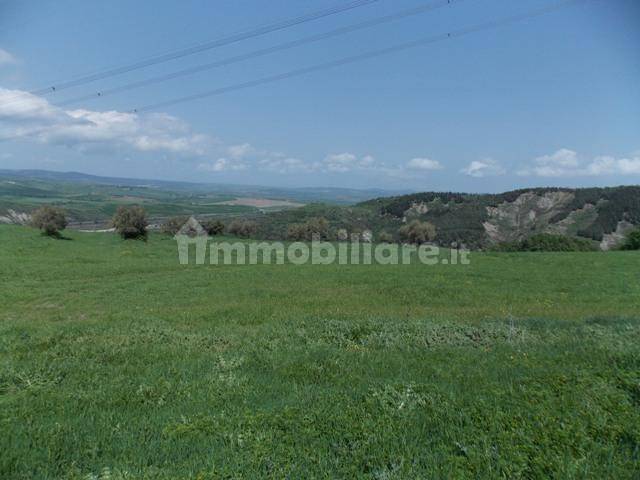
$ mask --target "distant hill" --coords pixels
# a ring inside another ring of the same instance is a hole
[[[496,243],[520,240],[539,233],[549,233],[584,238],[597,242],[602,249],[608,249],[617,243],[630,228],[640,224],[640,186],[621,186],[623,187],[574,189],[562,188],[540,188],[519,190],[498,194],[471,194],[447,192],[429,192],[378,198],[347,207],[328,207],[320,205],[310,205],[300,209],[272,213],[259,220],[263,236],[276,239],[285,235],[287,224],[301,222],[308,218],[320,216],[327,218],[334,229],[344,228],[350,231],[370,230],[375,234],[385,231],[396,236],[399,228],[408,221],[415,219],[431,222],[437,229],[437,241],[442,245],[449,245],[454,242],[473,248],[484,248]]]
[[[350,205],[373,197],[391,193],[375,189],[365,190],[338,188],[281,188],[261,186],[195,183],[157,180],[103,177],[74,172],[57,172],[41,170],[0,170],[0,223],[25,223],[29,218],[29,213],[43,204],[54,204],[65,208],[73,226],[91,228],[104,226],[119,205],[136,203],[143,205],[150,215],[153,222],[157,223],[170,216],[178,215],[231,216],[255,214],[280,210],[314,202],[339,205]]]
[[[267,239],[286,239],[288,226],[316,217],[326,217],[334,234],[341,228],[353,233],[369,230],[376,236],[384,231],[398,239],[398,229],[407,222],[416,219],[430,222],[436,226],[438,243],[446,247],[455,242],[471,248],[485,248],[499,243],[516,241],[541,233],[551,233],[590,240],[603,249],[609,249],[621,240],[628,230],[640,224],[640,186],[574,189],[564,188],[541,188],[523,189],[497,194],[472,194],[449,192],[428,192],[389,196],[389,192],[374,189],[366,190],[335,188],[277,188],[258,186],[211,184],[93,176],[76,172],[56,172],[37,170],[0,170],[0,223],[26,223],[31,211],[46,202],[65,207],[75,227],[104,225],[119,205],[135,203],[143,205],[155,223],[160,223],[168,217],[178,215],[216,216],[224,218],[247,217],[258,222],[258,236]]]
[[[407,191],[376,189],[359,189],[328,187],[308,187],[294,188],[211,183],[108,177],[99,176],[76,172],[62,172],[43,170],[20,170],[0,169],[0,182],[4,180],[28,182],[37,181],[52,184],[103,185],[108,186],[139,187],[194,194],[222,194],[234,197],[251,197],[284,199],[302,203],[320,202],[334,204],[352,204],[379,196],[406,193]]]

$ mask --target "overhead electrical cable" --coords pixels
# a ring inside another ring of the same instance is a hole
[[[544,7],[523,13],[501,18],[454,30],[448,32],[390,46],[385,48],[374,50],[311,66],[297,69],[282,73],[211,90],[205,91],[139,107],[129,111],[129,113],[140,113],[191,101],[249,88],[332,68],[411,49],[455,38],[459,38],[471,34],[490,30],[536,17],[574,5],[591,1],[589,0],[560,0]],[[9,137],[1,138],[0,142],[28,136],[40,134],[52,129],[52,127],[45,128]]]
[[[142,112],[175,105],[181,103],[200,99],[257,86],[299,76],[390,54],[450,39],[457,38],[482,31],[490,30],[552,12],[571,5],[585,2],[590,0],[562,0],[551,5],[524,13],[485,22],[471,26],[424,38],[358,54],[327,62],[237,84],[218,88],[139,107],[130,111],[133,113]]]
[[[464,0],[441,0],[428,4],[368,20],[355,24],[339,28],[323,33],[309,36],[296,40],[285,42],[277,45],[230,57],[212,62],[191,67],[150,78],[132,82],[86,95],[76,97],[56,103],[57,106],[64,106],[105,97],[111,95],[195,74],[216,68],[260,57],[281,51],[321,41],[327,39],[409,17],[435,10],[452,4],[461,2]]]
[[[45,95],[137,70],[168,61],[181,58],[205,51],[236,43],[245,40],[257,37],[298,25],[330,16],[374,3],[381,0],[355,0],[348,3],[339,5],[326,9],[315,11],[291,18],[267,24],[245,31],[240,32],[211,41],[144,59],[133,63],[115,67],[99,72],[87,75],[74,79],[60,82],[50,86],[30,91],[34,95]]]

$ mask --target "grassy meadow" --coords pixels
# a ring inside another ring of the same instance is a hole
[[[640,478],[640,255],[634,252],[546,253],[471,253],[471,265],[330,265],[183,266],[178,264],[176,244],[171,238],[152,233],[148,241],[123,241],[111,234],[65,232],[69,240],[50,239],[27,227],[0,226],[0,479],[370,478],[375,479],[452,478]]]

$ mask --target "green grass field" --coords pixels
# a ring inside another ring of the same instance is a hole
[[[0,479],[370,478],[374,479],[419,478],[640,478],[640,255],[633,252],[540,254],[471,254],[471,265],[338,266],[286,265],[226,266],[179,266],[175,241],[155,234],[146,242],[121,240],[114,235],[65,232],[71,240],[52,240],[27,227],[0,226],[0,432]]]

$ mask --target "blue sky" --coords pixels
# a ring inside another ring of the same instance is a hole
[[[531,186],[590,186],[640,183],[640,4],[637,0],[590,0],[520,22],[372,59],[144,113],[129,113],[134,108],[293,70],[538,9],[558,0],[459,0],[440,8],[404,19],[159,84],[61,107],[56,104],[68,99],[301,38],[434,2],[425,0],[383,0],[308,23],[45,96],[22,93],[225,36],[350,1],[236,0],[129,1],[43,0],[38,1],[0,0],[0,139],[0,168],[39,168],[117,176],[287,186],[331,186],[488,192]]]

